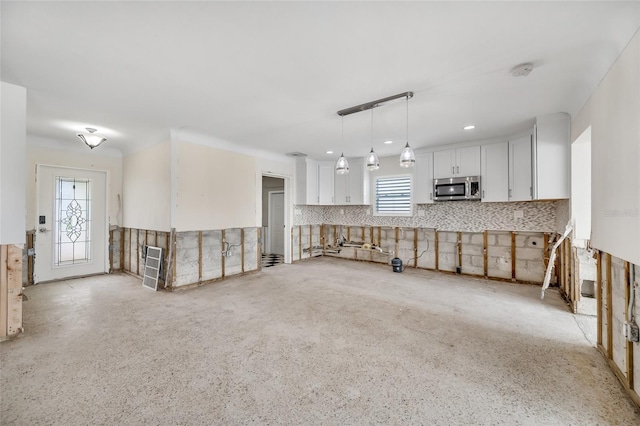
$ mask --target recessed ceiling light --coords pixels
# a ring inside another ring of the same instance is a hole
[[[327,153],[325,154],[333,154],[333,151],[329,150],[325,152]]]
[[[394,142],[390,140],[388,140],[383,143],[385,144],[391,144]]]
[[[468,126],[464,126],[463,129],[464,130],[471,130],[475,128],[475,125],[466,125]]]

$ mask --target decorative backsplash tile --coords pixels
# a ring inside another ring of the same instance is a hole
[[[492,203],[484,203],[476,201],[459,201],[417,205],[413,217],[381,216],[373,216],[373,206],[314,206],[298,205],[294,207],[293,225],[319,224],[336,224],[358,226],[379,226],[435,228],[442,231],[480,232],[486,230],[549,232],[557,232],[557,203],[562,203],[563,212],[568,201],[553,201]]]

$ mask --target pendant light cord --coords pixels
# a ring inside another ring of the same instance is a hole
[[[406,141],[407,145],[409,144],[409,140],[408,136],[409,132],[409,110],[408,106],[409,96],[407,96],[406,99]]]

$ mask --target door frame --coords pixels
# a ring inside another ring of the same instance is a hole
[[[283,194],[283,216],[283,222],[286,217],[286,214],[285,191],[283,190],[272,190],[268,192],[268,224],[269,228],[267,245],[265,243],[265,249],[270,253],[272,253],[273,249],[272,243],[274,239],[273,236],[273,232],[274,228],[273,223],[273,216],[272,207],[273,209],[272,200],[272,195],[279,194]],[[286,246],[286,239],[283,230],[283,250]]]
[[[34,227],[36,237],[37,239],[37,231],[39,226],[38,219],[40,208],[40,186],[38,179],[42,167],[48,167],[53,168],[74,170],[104,173],[105,175],[105,210],[104,212],[106,220],[103,228],[99,227],[95,228],[105,233],[104,234],[105,241],[104,260],[104,271],[100,273],[109,273],[111,266],[109,260],[109,237],[110,217],[109,213],[110,209],[109,202],[110,174],[110,170],[97,169],[50,164],[38,163],[36,165],[36,174],[35,178],[36,182],[35,189],[35,196]],[[35,271],[35,264],[38,260],[34,258],[34,273]],[[47,281],[38,281],[42,283]],[[36,285],[38,282],[34,282]]]
[[[258,182],[262,182],[262,177],[270,177],[282,179],[284,180],[284,201],[285,205],[284,210],[285,217],[284,218],[285,225],[284,232],[284,263],[288,264],[292,263],[291,232],[292,228],[292,217],[293,213],[292,194],[291,186],[292,182],[292,177],[289,175],[263,171],[256,174],[260,177]],[[259,200],[262,200],[262,196],[260,191]]]

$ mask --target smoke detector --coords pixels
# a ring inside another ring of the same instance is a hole
[[[514,77],[524,77],[528,75],[533,69],[533,64],[529,63],[524,63],[514,67],[511,71],[511,75]]]

